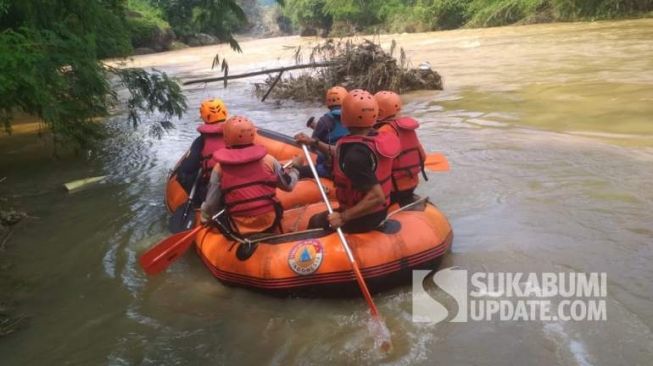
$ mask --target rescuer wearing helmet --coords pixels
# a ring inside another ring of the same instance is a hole
[[[274,232],[279,229],[282,216],[281,207],[276,197],[276,187],[290,192],[298,180],[298,171],[293,168],[285,170],[277,160],[268,154],[265,147],[254,144],[256,129],[254,125],[247,117],[233,116],[224,123],[224,136],[226,147],[212,153],[216,163],[212,170],[207,197],[201,208],[203,223],[224,207],[232,227],[237,233],[242,235],[265,232]]]
[[[335,86],[327,90],[325,97],[325,102],[329,110],[315,123],[312,116],[306,125],[314,130],[310,138],[306,134],[301,133],[296,136],[297,141],[320,141],[329,145],[335,145],[338,140],[349,133],[348,129],[341,123],[341,108],[342,102],[349,92],[343,87],[339,86]],[[330,157],[319,152],[316,166],[319,176],[332,178],[332,166]],[[310,169],[307,165],[298,168],[300,174],[300,178],[308,178],[312,177]]]
[[[333,173],[339,207],[337,211],[330,215],[326,212],[313,216],[308,224],[311,228],[331,226],[333,228],[341,227],[346,232],[354,233],[370,231],[377,227],[386,217],[389,198],[392,188],[391,176],[393,159],[399,152],[399,142],[395,134],[380,133],[372,128],[378,117],[378,105],[372,94],[362,90],[353,90],[343,99],[341,120],[351,133],[340,139],[334,148],[329,145],[319,145],[320,150],[332,153],[334,158]]]
[[[224,123],[228,116],[227,107],[221,99],[205,99],[200,106],[200,116],[204,123],[196,129],[200,134],[193,142],[187,155],[181,163],[177,174],[179,181],[187,192],[190,192],[195,178],[200,168],[204,171],[197,188],[198,203],[202,201],[206,195],[206,191],[211,171],[215,163],[212,154],[225,146],[223,135],[223,131]]]
[[[401,147],[399,155],[394,159],[392,169],[392,178],[393,190],[391,196],[391,203],[407,204],[412,201],[414,191],[419,183],[419,173],[421,172],[427,181],[424,171],[424,163],[426,155],[415,130],[419,127],[419,123],[411,117],[398,117],[402,107],[401,97],[397,93],[390,91],[381,91],[373,95],[379,106],[378,121],[374,127],[380,132],[386,132],[394,134],[398,137]]]

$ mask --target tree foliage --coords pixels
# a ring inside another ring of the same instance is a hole
[[[196,33],[207,33],[212,35],[225,42],[229,43],[234,50],[241,50],[234,37],[233,33],[245,26],[247,20],[244,12],[236,0],[152,0],[152,4],[163,11],[165,19],[169,22],[176,34],[184,36]]]
[[[25,0],[11,3],[5,7],[0,19],[0,119],[9,132],[12,114],[18,110],[40,117],[52,133],[57,146],[64,146],[74,149],[86,148],[103,136],[104,129],[95,119],[108,115],[112,106],[118,102],[118,95],[110,79],[116,75],[116,81],[129,91],[128,108],[133,123],[138,122],[137,111],[151,112],[159,111],[168,115],[180,115],[187,106],[179,85],[160,72],[149,73],[139,69],[129,69],[121,70],[110,68],[99,61],[100,57],[126,54],[131,50],[122,0],[50,0],[48,6],[37,0]]]
[[[324,26],[338,23],[348,25],[351,31],[422,31],[457,28],[463,26],[493,26],[511,24],[516,22],[546,20],[574,20],[616,18],[644,14],[653,10],[653,0],[288,0],[284,9],[285,15],[290,18],[296,28],[313,27],[328,29]]]

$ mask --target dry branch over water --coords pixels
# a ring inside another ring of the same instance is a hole
[[[392,90],[400,93],[415,90],[442,90],[443,86],[441,76],[435,71],[431,70],[430,65],[424,64],[417,68],[410,68],[410,63],[401,47],[398,51],[394,40],[389,50],[385,50],[378,44],[369,40],[365,40],[356,44],[352,40],[338,41],[330,39],[312,48],[309,57],[311,63],[330,63],[332,66],[311,70],[298,75],[290,75],[281,79],[271,93],[271,97],[275,99],[291,99],[299,101],[312,100],[321,100],[329,87],[336,85],[342,85],[350,90],[358,88],[364,89],[374,93],[381,90]],[[255,84],[255,93],[259,98],[266,93],[277,77],[277,74],[269,76],[264,82]],[[297,48],[295,55],[295,63],[300,64],[303,60],[303,54],[301,48]],[[399,53],[398,60],[394,54]]]

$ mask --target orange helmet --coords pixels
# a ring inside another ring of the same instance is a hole
[[[240,116],[231,116],[225,123],[223,133],[226,145],[230,147],[232,146],[253,144],[256,133],[256,129],[253,122],[246,117]]]
[[[401,110],[402,106],[402,102],[400,97],[397,93],[390,91],[380,91],[374,95],[379,107],[379,113],[378,120],[384,120],[390,117],[397,115]]]
[[[337,106],[341,106],[342,102],[349,92],[343,87],[339,86],[336,86],[329,89],[326,94],[325,100],[328,107]]]
[[[222,100],[217,98],[215,99],[211,99],[205,100],[201,103],[200,108],[200,115],[202,119],[205,123],[210,124],[221,122],[227,120],[228,112],[226,106]]]
[[[376,123],[378,115],[378,105],[374,97],[369,92],[362,90],[355,90],[347,94],[342,104],[341,121],[347,127],[357,127],[361,128],[370,127]]]

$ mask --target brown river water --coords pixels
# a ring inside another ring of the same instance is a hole
[[[457,266],[473,271],[567,272],[608,272],[607,322],[483,322],[426,324],[411,322],[411,289],[408,285],[374,297],[393,335],[394,349],[387,355],[376,350],[367,328],[368,313],[361,298],[338,300],[275,298],[220,285],[194,254],[186,255],[162,275],[148,279],[137,266],[137,255],[168,234],[162,195],[167,172],[194,138],[199,100],[211,96],[224,97],[233,113],[247,114],[260,125],[290,134],[301,130],[306,117],[324,112],[319,104],[261,103],[251,95],[251,79],[232,81],[227,90],[219,83],[186,87],[190,110],[173,131],[158,141],[139,129],[135,135],[112,138],[100,149],[78,161],[27,158],[20,145],[0,139],[0,176],[8,176],[0,189],[36,217],[20,224],[6,247],[15,280],[11,287],[21,312],[31,318],[26,329],[0,340],[0,365],[52,365],[289,364],[494,365],[498,364],[651,365],[653,356],[653,20],[540,25],[382,36],[385,45],[395,38],[415,64],[428,60],[444,77],[446,90],[405,94],[405,112],[421,120],[420,136],[427,150],[446,152],[453,169],[435,175],[418,190],[432,199],[450,219],[455,233],[452,252],[446,257],[442,267]],[[182,78],[207,76],[216,51],[231,61],[231,73],[290,64],[294,45],[309,46],[313,40],[290,37],[244,42],[241,56],[220,45],[133,58],[133,65],[156,67]],[[81,177],[108,174],[108,183],[71,195],[62,191],[61,184]],[[111,119],[110,126],[126,124],[124,114]]]

